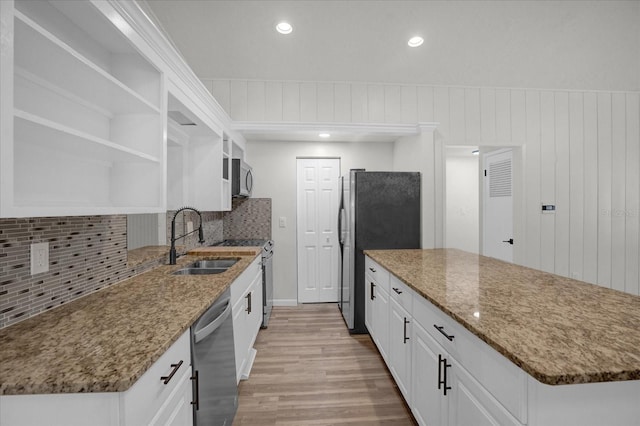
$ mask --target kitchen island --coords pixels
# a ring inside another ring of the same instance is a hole
[[[503,379],[515,384],[487,384],[487,393],[507,407],[515,418],[513,424],[558,424],[562,423],[607,424],[640,424],[640,297],[608,289],[486,257],[453,249],[427,250],[368,250],[371,289],[385,286],[379,282],[388,279],[391,304],[395,297],[404,308],[398,308],[388,316],[392,322],[394,312],[401,312],[404,317],[406,344],[417,347],[415,330],[422,328],[438,342],[431,347],[463,366],[466,358],[470,375],[482,385],[485,377],[490,381],[500,372],[485,373],[494,364],[508,372]],[[413,304],[399,300],[408,293],[413,294]],[[407,391],[409,405],[418,396]],[[501,394],[506,399],[513,398],[513,403],[500,401]],[[388,278],[381,278],[380,271],[388,272]],[[449,361],[445,361],[444,371],[450,367]],[[409,338],[408,326],[414,332]]]

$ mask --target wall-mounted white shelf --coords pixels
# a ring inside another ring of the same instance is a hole
[[[144,45],[136,45],[117,15],[104,12],[106,5],[92,2],[18,1],[3,6],[3,19],[13,23],[12,44],[2,46],[4,59],[11,52],[12,63],[3,67],[3,95],[7,93],[2,116],[3,136],[0,146],[1,157],[8,156],[12,161],[3,161],[0,173],[4,189],[0,195],[0,217],[160,212],[166,210],[166,191],[164,168],[167,152],[163,136],[166,107],[163,102],[164,75],[150,60]]]
[[[60,150],[69,154],[78,159],[83,159],[114,162],[141,162],[160,163],[160,158],[94,136],[78,130],[14,108],[14,138],[21,144],[31,144],[46,149]]]
[[[54,35],[18,11],[15,11],[14,33],[15,41],[15,66],[28,71],[50,85],[64,89],[88,102],[99,106],[115,114],[144,113],[160,113],[159,107],[146,100],[142,96],[63,42]]]

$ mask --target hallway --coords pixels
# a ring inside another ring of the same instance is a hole
[[[268,328],[260,331],[255,345],[257,356],[249,380],[241,382],[239,388],[239,405],[233,426],[295,425],[416,425],[381,357],[368,335],[349,335],[336,304],[301,304],[296,307],[275,307]]]

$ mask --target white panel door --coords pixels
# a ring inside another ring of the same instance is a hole
[[[340,159],[297,159],[297,231],[298,299],[299,303],[337,302],[339,286],[339,247],[337,231],[337,218],[340,193],[338,184],[340,169]]]
[[[512,156],[511,150],[502,150],[495,153],[485,154],[484,163],[485,176],[483,200],[483,255],[510,262],[513,258],[513,229]]]

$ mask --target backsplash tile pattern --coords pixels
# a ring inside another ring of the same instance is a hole
[[[222,241],[223,237],[223,212],[201,212],[203,223],[203,228],[205,244],[198,243],[198,231],[184,238],[177,240],[176,245],[183,246],[188,250],[197,247],[210,245],[216,242]],[[193,230],[196,231],[199,225],[199,219],[197,214],[192,211],[185,211],[177,215],[175,229],[176,237],[179,237],[187,232],[187,224],[190,220],[193,224]],[[170,245],[171,237],[171,224],[175,211],[167,211],[167,245]]]
[[[116,216],[94,216],[0,219],[0,328],[19,321],[127,278],[126,257],[126,218],[123,214]],[[30,243],[49,242],[49,271],[31,276],[30,272]]]
[[[224,239],[271,239],[272,233],[271,229],[272,217],[271,198],[234,198],[232,202],[232,211],[224,213]]]
[[[144,272],[160,264],[166,263],[168,259],[160,258],[131,267],[127,266],[126,215],[88,216],[0,219],[0,329],[103,288]],[[49,272],[30,276],[30,243],[49,242]],[[222,240],[223,214],[218,212],[202,212],[206,245]],[[199,246],[197,232],[181,240],[177,244],[191,248]],[[178,236],[182,234],[183,220],[179,214],[176,230]],[[193,220],[195,230],[198,225],[197,214],[187,213],[188,220]],[[168,212],[168,242],[170,237],[170,222],[174,212]]]

